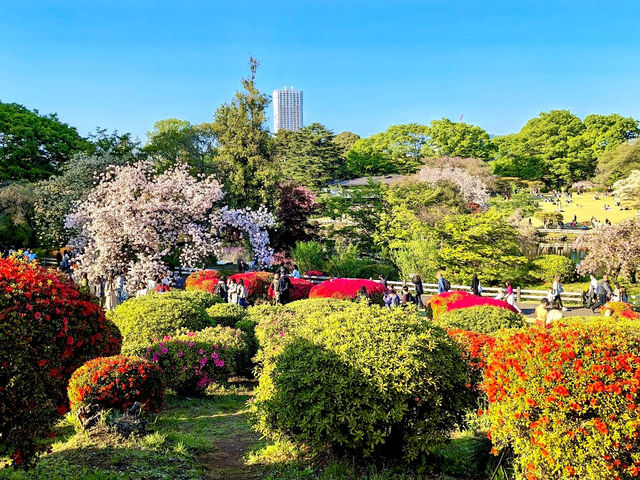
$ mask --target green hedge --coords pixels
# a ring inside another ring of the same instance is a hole
[[[475,306],[471,307],[458,309],[447,312],[440,316],[437,321],[437,325],[446,328],[460,329],[483,333],[490,333],[505,328],[520,328],[526,325],[524,318],[519,314],[506,309],[492,306]]]
[[[199,309],[206,309],[218,304],[225,303],[219,296],[203,291],[193,290],[172,290],[172,291],[159,294],[153,293],[150,295],[160,295],[166,298],[185,300],[190,302]]]
[[[413,309],[393,309],[348,302],[324,302],[320,304],[302,304],[287,312],[282,309],[262,319],[256,332],[261,341],[263,367],[251,409],[257,428],[268,437],[289,439],[308,446],[317,451],[330,450],[368,456],[381,453],[405,456],[409,461],[431,451],[435,446],[446,440],[454,427],[460,424],[472,398],[467,388],[468,372],[459,350],[441,329],[429,327]],[[304,306],[313,313],[303,314],[298,311]]]
[[[211,325],[210,319],[202,305],[206,303],[207,298],[197,298],[166,293],[164,294],[151,294],[141,297],[129,299],[107,313],[107,317],[113,321],[123,336],[122,353],[129,355],[140,355],[145,353],[147,348],[153,343],[154,339],[161,339],[165,336],[172,336],[178,333],[189,331],[199,331]]]
[[[236,304],[222,303],[207,308],[207,313],[211,319],[212,324],[235,327],[237,322],[245,318],[247,314],[246,309]]]
[[[533,279],[542,283],[551,283],[557,275],[559,276],[562,282],[570,282],[576,279],[576,266],[570,258],[560,255],[543,255],[532,260],[532,267],[530,270],[530,274]]]

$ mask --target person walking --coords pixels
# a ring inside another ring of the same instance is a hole
[[[593,273],[591,273],[590,276],[590,283],[588,295],[589,295],[589,300],[588,307],[590,308],[597,302],[598,292],[598,283],[597,279]]]
[[[505,284],[506,288],[506,302],[510,305],[514,307],[518,312],[519,313],[521,313],[521,311],[517,305],[516,306],[515,299],[514,290],[510,282],[507,281]]]
[[[439,272],[438,275],[438,294],[443,293],[450,290],[451,287],[449,282],[444,278],[441,272]]]
[[[482,292],[479,280],[477,274],[474,274],[471,284],[471,293],[476,296],[481,296],[481,292]]]
[[[552,287],[554,298],[554,302],[557,302],[558,306],[560,307],[563,312],[569,310],[563,305],[561,295],[564,291],[564,290],[560,281],[560,276],[555,276]]]
[[[272,287],[274,294],[274,304],[279,306],[280,302],[280,282],[279,284],[280,277],[280,273],[276,272],[272,281]]]
[[[284,305],[289,302],[291,282],[287,275],[286,271],[280,275],[280,278],[278,283],[279,287],[280,299],[281,303]]]
[[[413,282],[415,286],[415,292],[416,294],[415,299],[417,307],[424,310],[425,307],[422,300],[422,296],[424,293],[424,289],[422,281],[420,275],[414,275]]]
[[[238,305],[246,309],[248,305],[247,306],[247,302],[248,292],[243,280],[241,278],[238,282],[236,290],[237,291]]]
[[[231,278],[229,278],[227,285],[228,303],[233,304],[237,304],[237,283],[235,279]]]
[[[223,275],[218,281],[218,283],[215,288],[214,290],[214,294],[220,297],[224,302],[228,302],[227,285],[227,280],[226,276]]]
[[[117,288],[116,281],[113,275],[110,275],[105,283],[105,297],[104,306],[105,310],[112,310],[118,306],[119,302],[118,292]]]
[[[592,312],[595,313],[595,309],[601,307],[607,303],[608,297],[612,295],[612,290],[608,280],[608,276],[604,275],[602,280],[598,286],[598,291],[599,299],[597,303],[592,307]]]

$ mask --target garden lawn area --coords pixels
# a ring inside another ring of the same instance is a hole
[[[603,221],[607,218],[613,223],[619,223],[635,216],[638,210],[628,201],[622,201],[623,206],[628,205],[630,209],[625,211],[615,206],[615,197],[601,197],[597,200],[594,200],[594,192],[590,193],[584,193],[580,195],[574,194],[572,203],[568,204],[562,198],[562,212],[565,223],[570,223],[576,214],[579,223],[590,220],[593,217]],[[555,212],[557,207],[555,203],[546,202],[538,200],[543,212]],[[534,217],[533,224],[538,227],[542,226],[542,222]],[[604,204],[613,207],[609,210],[604,210]]]

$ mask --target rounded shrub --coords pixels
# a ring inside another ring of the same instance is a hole
[[[461,350],[464,358],[469,366],[471,377],[471,384],[474,391],[479,394],[479,386],[482,380],[487,358],[496,342],[496,338],[482,333],[461,329],[448,329],[447,333],[452,340],[456,343]]]
[[[448,304],[452,303],[460,299],[472,296],[469,292],[461,291],[447,291],[430,297],[425,306],[428,317],[434,320],[437,320],[439,316],[446,311]]]
[[[181,395],[201,395],[211,383],[224,384],[246,354],[247,346],[245,342],[243,332],[229,327],[218,326],[207,328],[198,332],[191,332],[155,341],[152,346],[148,347],[145,357],[149,360],[159,365],[166,374],[168,385]]]
[[[246,317],[247,313],[245,309],[237,304],[221,303],[208,308],[206,311],[210,318],[213,325],[219,325],[235,327],[236,323]]]
[[[516,312],[513,312],[507,309],[490,306],[476,306],[467,308],[452,310],[447,312],[440,316],[434,323],[444,328],[459,329],[488,334],[506,328],[520,328],[526,325],[524,318]]]
[[[634,310],[630,304],[623,302],[607,302],[601,309],[602,315],[605,317],[611,318],[615,320],[636,320],[640,319],[640,314]]]
[[[182,300],[190,303],[195,307],[201,309],[205,309],[224,302],[219,296],[204,291],[196,290],[171,290],[170,292],[158,293],[150,293],[149,295],[163,296],[164,298]]]
[[[152,294],[127,300],[108,313],[108,317],[113,321],[120,330],[123,338],[122,352],[126,354],[142,355],[155,339],[173,335],[179,332],[201,330],[212,324],[205,309],[196,302],[183,297],[170,295],[169,292],[164,294]]]
[[[106,319],[102,310],[89,295],[80,292],[72,282],[54,272],[16,258],[0,259],[0,419],[0,454],[10,457],[14,466],[31,466],[42,447],[40,440],[50,434],[55,423],[68,409],[67,384],[73,372],[86,361],[99,356],[119,353],[121,336],[113,324]]]
[[[77,411],[80,407],[94,403],[102,408],[115,408],[122,411],[128,408],[136,402],[143,404],[148,412],[158,412],[164,404],[164,396],[166,385],[164,372],[155,364],[141,358],[133,356],[116,355],[109,357],[101,357],[88,361],[74,372],[69,382],[68,389],[68,394],[72,411]]]
[[[576,266],[570,258],[560,255],[543,255],[536,258],[532,261],[532,267],[530,271],[531,276],[536,280],[542,283],[551,283],[557,275],[560,277],[561,281],[568,282],[575,280],[576,276]]]
[[[312,287],[308,298],[330,298],[346,300],[352,300],[357,297],[361,288],[365,287],[372,300],[372,302],[379,305],[383,305],[383,295],[387,289],[380,283],[370,280],[354,279],[339,278],[327,281]]]
[[[264,272],[248,272],[246,273],[240,273],[232,275],[228,278],[238,281],[242,279],[248,292],[248,299],[253,302],[259,299],[263,299],[267,298],[267,293],[270,285],[274,277],[274,273]]]
[[[473,307],[482,306],[504,309],[518,314],[518,310],[512,305],[504,301],[492,298],[469,295],[449,303],[446,306],[445,312]]]
[[[304,279],[290,278],[291,283],[290,292],[290,300],[293,301],[300,300],[308,298],[311,290],[314,285],[313,283],[309,281]],[[274,294],[273,286],[272,282],[269,286],[267,295],[269,299],[273,299],[275,295]]]
[[[640,423],[640,343],[637,334],[618,327],[617,323],[591,322],[586,324],[557,322],[547,329],[541,325],[515,332],[509,337],[499,339],[488,357],[484,385],[490,404],[487,413],[491,427],[489,433],[496,451],[509,445],[513,449],[519,478],[542,479],[600,479],[629,478],[640,475],[640,444],[637,437]]]
[[[219,272],[215,270],[202,270],[191,273],[185,280],[185,288],[187,291],[196,290],[204,291],[213,294],[220,278]]]
[[[468,372],[459,350],[441,329],[428,327],[413,309],[389,309],[357,303],[342,302],[345,307],[332,312],[318,310],[297,320],[295,313],[289,313],[295,320],[284,326],[270,317],[258,326],[260,338],[269,337],[269,343],[260,346],[266,350],[263,368],[251,408],[258,430],[272,438],[285,438],[307,445],[318,452],[330,447],[333,451],[347,451],[357,455],[402,454],[410,460],[431,451],[435,445],[446,439],[453,428],[461,422],[472,395],[466,387]]]

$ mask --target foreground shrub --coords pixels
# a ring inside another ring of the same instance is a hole
[[[266,272],[250,272],[246,273],[241,273],[235,274],[229,277],[231,279],[235,279],[237,283],[241,278],[248,292],[248,299],[253,302],[258,299],[263,299],[267,298],[267,293],[270,285],[273,280],[274,276],[272,273]]]
[[[446,311],[449,304],[472,295],[470,293],[463,291],[448,291],[431,297],[425,305],[428,317],[436,320]]]
[[[358,296],[360,289],[364,286],[371,297],[373,303],[383,305],[383,296],[387,288],[380,283],[370,280],[352,279],[338,278],[321,283],[312,287],[308,298],[331,298],[347,300],[353,300]]]
[[[488,414],[491,426],[490,435],[497,450],[511,445],[516,456],[516,466],[521,477],[540,479],[567,479],[574,478],[597,479],[631,478],[640,474],[640,444],[638,440],[638,428],[640,424],[640,343],[636,335],[612,323],[597,322],[564,324],[559,322],[548,328],[538,326],[518,331],[510,337],[499,339],[488,358],[484,387],[490,403]]]
[[[491,306],[475,306],[466,308],[449,311],[440,316],[435,323],[444,328],[462,329],[487,334],[506,328],[520,328],[526,325],[524,318],[519,314],[503,308],[499,308]]]
[[[186,279],[185,284],[185,288],[187,291],[196,290],[204,291],[213,294],[220,278],[219,272],[215,270],[201,270],[190,274]]]
[[[302,318],[290,311],[288,325],[267,318],[258,328],[258,336],[269,338],[263,369],[251,408],[258,430],[272,438],[285,438],[307,445],[318,452],[327,449],[368,456],[378,453],[394,455],[402,454],[408,459],[414,459],[448,438],[451,429],[462,421],[465,408],[470,404],[471,394],[465,387],[469,375],[460,352],[441,329],[428,327],[413,309],[389,309],[357,303],[341,302],[345,306],[333,312],[319,310]]]
[[[220,297],[211,293],[199,290],[171,290],[170,292],[160,293],[151,293],[148,295],[160,295],[168,299],[182,300],[191,303],[196,308],[201,309],[205,309],[224,302]]]
[[[309,297],[310,290],[315,285],[309,281],[304,279],[290,278],[291,283],[290,292],[290,300],[293,301],[305,299]],[[268,298],[273,300],[274,296],[273,284],[270,284],[268,290]]]
[[[608,302],[602,307],[601,311],[603,316],[607,317],[611,317],[615,320],[636,320],[640,319],[640,314],[634,311],[633,307],[629,304],[624,302]]]
[[[246,317],[247,314],[246,309],[236,304],[222,303],[209,307],[206,311],[210,318],[213,325],[218,325],[235,327],[236,323]]]
[[[481,306],[504,309],[515,313],[519,313],[516,308],[505,301],[495,299],[487,297],[481,297],[473,295],[469,295],[459,299],[446,305],[446,312],[450,312],[455,310]]]
[[[116,324],[123,336],[122,353],[127,354],[142,355],[155,339],[173,335],[183,331],[198,331],[210,326],[210,320],[202,304],[190,298],[185,298],[181,295],[169,295],[173,292],[162,294],[152,294],[127,300],[108,313],[108,317]],[[207,296],[211,295],[204,292],[187,292],[191,293],[201,293]]]
[[[555,277],[559,276],[562,282],[569,282],[575,280],[576,276],[576,266],[570,258],[562,255],[542,255],[532,260],[532,268],[529,272],[533,278],[541,283],[552,283]]]
[[[153,343],[144,356],[159,365],[166,374],[168,385],[181,395],[202,395],[207,387],[212,383],[225,384],[245,353],[247,348],[242,332],[229,327],[217,326],[207,328],[198,332],[191,332],[173,337],[166,337]]]
[[[0,419],[0,455],[10,456],[14,465],[30,466],[42,448],[38,440],[49,435],[56,421],[67,411],[67,383],[73,372],[86,361],[99,356],[118,353],[120,349],[120,334],[111,322],[107,321],[100,307],[91,301],[91,297],[80,292],[71,282],[52,271],[21,260],[9,258],[0,260]]]
[[[452,340],[456,343],[461,350],[464,358],[469,366],[470,374],[470,384],[472,389],[476,394],[480,394],[479,387],[482,380],[487,358],[496,342],[495,338],[485,334],[477,332],[461,329],[450,329],[446,332]]]
[[[68,394],[72,411],[89,404],[96,404],[103,408],[116,408],[122,411],[128,408],[136,402],[143,403],[147,412],[158,412],[164,403],[164,396],[166,385],[164,372],[155,364],[138,357],[132,356],[116,355],[116,356],[96,358],[87,362],[74,372],[69,382]]]

